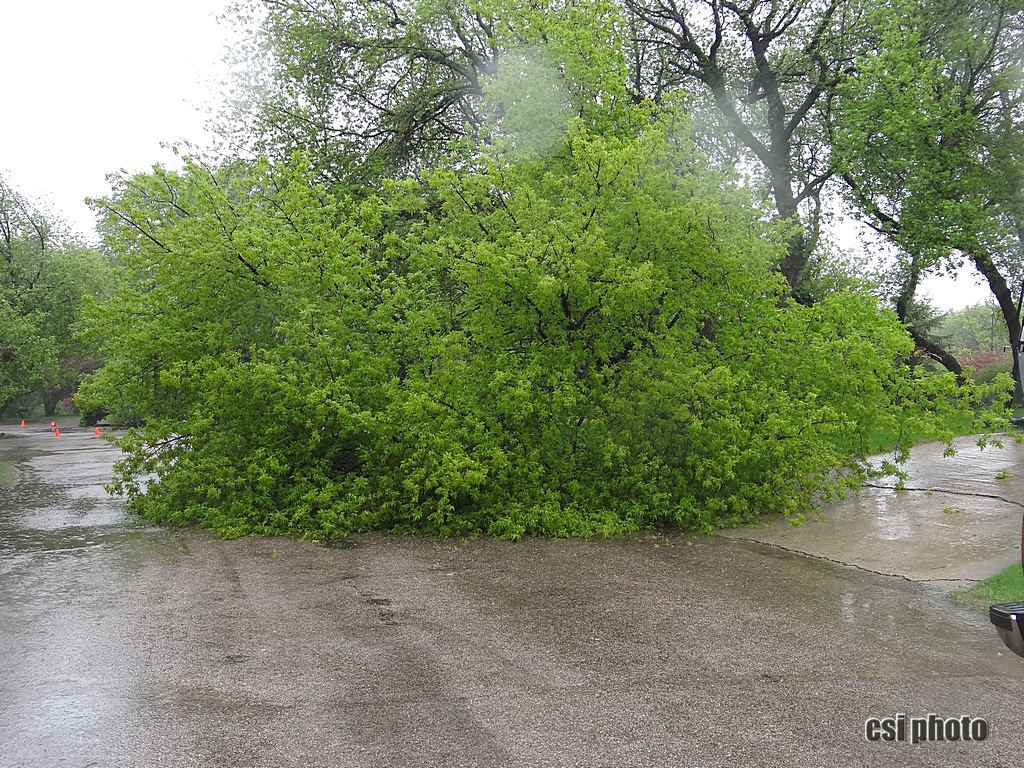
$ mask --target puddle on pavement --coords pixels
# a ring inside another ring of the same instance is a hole
[[[722,532],[725,537],[746,539],[883,574],[902,576],[915,581],[929,581],[954,587],[986,578],[1020,560],[1020,541],[1024,494],[1024,447],[1007,438],[1002,448],[979,449],[970,438],[958,439],[956,457],[944,457],[941,443],[916,446],[906,467],[905,489],[895,489],[895,481],[864,488],[857,494],[824,508],[824,520],[810,518],[799,528],[780,520]]]
[[[0,460],[13,464],[19,473],[17,485],[0,490],[0,595],[8,609],[44,603],[64,593],[67,579],[38,576],[61,570],[71,576],[117,568],[127,573],[139,567],[167,541],[169,535],[125,513],[122,499],[110,496],[103,488],[112,476],[112,465],[120,454],[115,447],[91,434],[66,429],[60,439],[38,429],[0,441]]]

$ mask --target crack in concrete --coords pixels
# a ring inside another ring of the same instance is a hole
[[[928,578],[916,579],[904,574],[881,571],[854,563],[847,562],[837,559],[770,542],[761,541],[753,538],[736,536],[732,538],[754,543],[810,558],[856,569],[877,575],[898,578],[913,583],[951,582],[956,584],[977,583],[981,580],[966,577],[956,578]]]
[[[937,493],[942,493],[954,496],[965,497],[984,498],[998,500],[1024,509],[1024,503],[1011,499],[1006,498],[998,494],[989,494],[983,493],[958,491],[941,488],[932,488],[914,487],[906,486],[898,487],[865,483],[862,487],[889,490],[900,490]]]

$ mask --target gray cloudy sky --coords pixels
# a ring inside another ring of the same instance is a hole
[[[214,82],[220,73],[225,31],[213,20],[228,0],[177,0],[173,3],[157,3],[146,0],[40,0],[30,3],[6,3],[3,13],[4,44],[0,47],[0,71],[4,72],[3,118],[0,122],[0,168],[18,190],[32,197],[49,199],[54,209],[85,235],[92,232],[93,218],[83,201],[86,196],[101,196],[109,190],[104,176],[119,169],[142,170],[172,157],[160,144],[184,139],[205,145],[203,106],[213,98]]]
[[[93,216],[82,200],[88,196],[103,196],[109,189],[104,176],[122,169],[141,171],[158,162],[173,162],[173,155],[160,145],[183,140],[206,145],[204,108],[216,102],[217,81],[222,75],[226,28],[214,21],[230,0],[177,0],[173,3],[156,3],[149,0],[38,0],[34,2],[8,2],[3,12],[4,41],[0,48],[0,71],[5,72],[0,130],[0,170],[18,190],[32,197],[47,199],[81,234],[92,234]],[[942,308],[954,308],[983,301],[989,293],[970,276],[959,280],[931,279],[922,287]]]

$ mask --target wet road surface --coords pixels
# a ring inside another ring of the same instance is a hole
[[[907,475],[902,489],[895,489],[895,480],[889,479],[829,508],[824,519],[810,519],[797,528],[782,520],[767,520],[761,525],[724,531],[722,535],[770,544],[783,549],[915,581],[936,583],[949,588],[966,587],[1020,561],[1021,521],[1024,510],[1024,446],[1004,437],[1002,447],[979,449],[972,437],[955,440],[956,456],[943,457],[944,445],[935,442],[917,446],[905,468]]]
[[[646,535],[611,541],[444,542],[412,537],[363,536],[333,548],[282,539],[220,542],[199,531],[161,531],[129,518],[102,490],[115,451],[86,431],[67,430],[59,439],[41,430],[0,440],[0,460],[17,464],[21,482],[0,492],[0,767],[324,766],[1009,766],[1024,749],[1024,661],[1006,651],[984,614],[953,603],[935,584],[910,582],[744,540],[680,535]],[[985,741],[869,742],[864,737],[865,719],[898,715],[985,718],[989,729]]]

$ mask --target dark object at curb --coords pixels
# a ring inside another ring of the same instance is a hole
[[[1019,656],[1024,657],[1024,627],[1020,626],[1024,619],[1024,602],[1004,603],[990,606],[989,611],[990,621],[997,629],[1004,645]]]
[[[1010,417],[1010,423],[1017,428],[1024,429],[1024,417]]]

